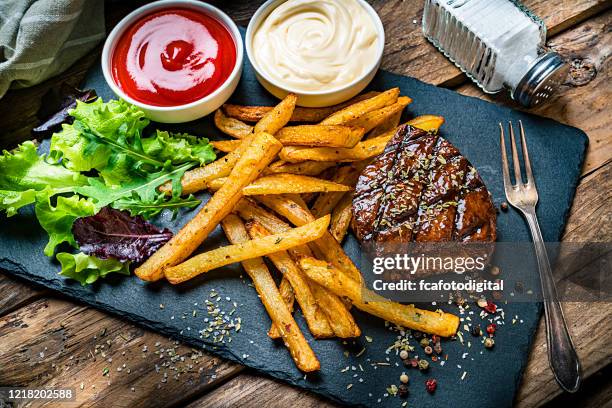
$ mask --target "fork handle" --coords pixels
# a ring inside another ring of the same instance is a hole
[[[581,366],[574,346],[566,324],[562,308],[558,298],[552,272],[545,245],[534,209],[524,213],[532,235],[536,253],[543,295],[549,362],[555,377],[560,386],[566,391],[572,393],[577,391],[581,382]]]

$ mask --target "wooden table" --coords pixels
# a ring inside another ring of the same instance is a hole
[[[337,406],[312,394],[257,374],[241,366],[176,343],[152,332],[0,273],[0,385],[62,387],[75,387],[78,399],[71,406],[148,407],[184,406],[201,407],[233,406],[300,407]],[[572,66],[571,75],[553,102],[532,112],[581,128],[588,134],[590,143],[582,175],[564,235],[563,241],[589,241],[610,242],[612,237],[611,197],[612,177],[612,118],[608,103],[612,96],[610,63],[612,11],[605,0],[525,0],[525,4],[543,18],[548,28],[548,45],[569,59]],[[578,396],[562,395],[548,367],[543,326],[539,328],[516,404],[525,407],[571,403],[586,407],[602,406],[612,400],[610,373],[612,350],[608,337],[612,327],[612,303],[565,303],[564,308],[583,366],[586,383]],[[422,1],[412,0],[372,1],[385,26],[387,39],[383,68],[479,98],[489,99],[424,39],[420,29]],[[30,136],[42,95],[51,87],[64,81],[76,85],[99,56],[99,49],[59,76],[33,88],[9,92],[0,102],[0,147],[11,147]],[[258,2],[235,2],[228,6],[218,2],[239,24],[246,25]],[[137,3],[107,3],[106,20],[109,29]],[[497,97],[496,103],[513,104],[507,98]]]

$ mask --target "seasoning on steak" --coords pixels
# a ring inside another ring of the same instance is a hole
[[[496,213],[489,193],[476,170],[452,144],[442,137],[408,125],[400,127],[381,155],[365,168],[359,178],[353,200],[354,228],[358,239],[363,242],[371,242],[377,245],[389,242],[397,243],[418,242],[494,242],[496,237]]]

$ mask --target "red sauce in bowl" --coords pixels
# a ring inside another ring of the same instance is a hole
[[[190,9],[172,8],[147,15],[137,21],[125,31],[119,39],[112,56],[111,65],[113,78],[116,83],[127,95],[140,102],[156,106],[177,106],[196,101],[212,93],[224,83],[230,75],[236,64],[236,47],[230,32],[223,24],[207,14]]]

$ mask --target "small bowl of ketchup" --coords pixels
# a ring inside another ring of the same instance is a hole
[[[237,26],[227,15],[215,7],[198,1],[186,0],[163,0],[148,4],[135,10],[119,22],[110,33],[104,45],[102,56],[102,68],[105,79],[110,87],[117,96],[141,108],[149,118],[157,122],[172,123],[185,122],[201,118],[219,108],[232,94],[240,79],[243,63],[243,42]]]

